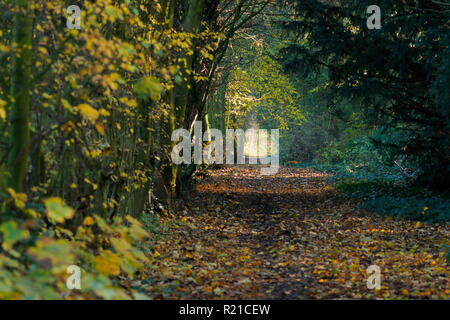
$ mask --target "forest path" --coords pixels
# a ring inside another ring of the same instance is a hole
[[[378,216],[358,209],[356,200],[348,199],[339,194],[328,184],[326,175],[308,168],[298,169],[282,168],[276,176],[260,176],[259,169],[247,167],[209,171],[197,186],[197,190],[191,194],[183,217],[167,219],[163,224],[168,236],[151,244],[154,248],[152,268],[146,277],[145,288],[154,298],[177,299],[243,299],[380,298],[450,298],[449,269],[439,247],[450,235],[448,225],[425,225],[410,221],[398,221]],[[372,265],[379,265],[382,273],[381,291],[367,289],[366,280],[369,276],[365,270]]]

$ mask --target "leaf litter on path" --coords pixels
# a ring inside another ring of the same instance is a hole
[[[449,267],[439,246],[450,238],[448,224],[420,224],[410,221],[392,220],[358,209],[358,201],[347,198],[335,191],[327,182],[327,175],[308,168],[296,169],[282,168],[276,176],[260,176],[258,168],[244,167],[208,171],[208,175],[200,180],[196,189],[181,210],[186,215],[162,220],[168,235],[151,244],[154,248],[151,265],[141,286],[153,297],[159,299],[448,299],[450,295]],[[381,273],[381,289],[375,290],[367,288],[367,268],[372,265],[380,266]]]

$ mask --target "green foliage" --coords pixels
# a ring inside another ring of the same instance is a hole
[[[335,183],[336,189],[351,197],[361,199],[361,207],[369,211],[392,217],[413,220],[431,222],[445,222],[450,221],[450,198],[444,194],[437,194],[422,187],[410,186],[405,178],[398,172],[396,173],[392,168],[390,173],[379,174],[362,170],[355,170],[352,172],[344,172],[336,170],[336,166],[333,171],[335,175],[330,179]]]
[[[229,116],[233,121],[229,122],[231,126],[242,127],[249,124],[245,122],[251,114],[260,127],[271,128],[287,129],[291,126],[299,125],[304,117],[296,104],[298,93],[284,73],[280,64],[269,56],[262,56],[258,55],[252,58],[255,60],[247,71],[239,67],[234,68],[228,87],[227,96],[227,108]]]
[[[5,199],[3,203],[5,211],[0,213],[3,219],[0,223],[0,299],[141,299],[146,296],[121,284],[118,275],[125,275],[131,280],[151,262],[138,244],[149,237],[149,233],[145,230],[140,222],[131,217],[117,218],[112,223],[108,223],[99,216],[85,218],[82,224],[74,230],[66,228],[62,221],[70,221],[74,210],[66,205],[58,198],[51,198],[44,200],[45,207],[31,202],[17,206],[17,197],[25,198],[23,194],[16,194]],[[66,271],[71,264],[81,267],[81,290],[69,290],[65,285],[70,274]]]
[[[163,88],[158,78],[152,77],[144,77],[137,81],[135,85],[134,89],[140,98],[144,98],[149,97],[155,101],[159,100]]]
[[[44,200],[44,204],[47,210],[47,214],[48,218],[52,221],[54,221],[57,223],[63,223],[66,219],[70,219],[74,216],[75,210],[65,204],[62,200],[62,199],[55,197],[51,197],[53,198],[48,198]]]
[[[295,127],[288,131],[284,136],[280,137],[280,152],[283,162],[290,161],[297,161],[310,163],[318,157],[318,152],[324,148],[327,142],[327,133],[321,126],[317,125],[312,121],[308,119],[298,127]]]
[[[362,208],[378,213],[395,217],[420,221],[435,222],[446,222],[450,221],[450,200],[436,197],[430,197],[424,198],[423,196],[419,195],[411,197],[398,197],[385,195],[368,200],[367,200],[362,204]]]
[[[326,74],[326,84],[317,88],[329,97],[330,101],[346,99],[362,107],[365,122],[374,124],[384,133],[379,142],[379,147],[390,153],[390,158],[402,158],[408,167],[417,169],[417,181],[437,189],[448,188],[450,169],[449,97],[448,90],[449,68],[448,50],[450,38],[448,31],[449,9],[443,2],[417,2],[414,6],[410,6],[401,1],[382,1],[378,3],[383,13],[382,26],[381,30],[369,30],[366,25],[366,9],[373,2],[360,0],[348,1],[293,0],[289,2],[298,15],[295,19],[284,24],[286,28],[297,36],[283,51],[285,67],[306,79],[309,74]],[[393,131],[400,139],[389,139]]]
[[[361,167],[372,168],[376,168],[379,170],[383,160],[381,155],[372,142],[370,135],[368,135],[366,130],[363,130],[350,128],[345,130],[341,139],[334,141],[328,146],[324,147],[319,153],[319,161],[334,164],[340,163],[345,166],[352,166],[356,168]]]
[[[322,149],[315,165],[319,169],[332,173],[330,180],[335,184],[336,189],[351,197],[362,199],[361,207],[370,211],[389,216],[420,221],[435,222],[441,222],[450,221],[450,202],[447,195],[430,191],[425,187],[410,183],[417,174],[415,170],[404,168],[404,159],[392,159],[392,155],[384,149],[377,148],[376,144],[379,143],[379,139],[384,139],[384,145],[396,143],[406,140],[402,132],[394,131],[392,135],[388,135],[378,130],[369,130],[362,128],[347,128],[339,140],[334,141]]]
[[[17,223],[14,221],[9,221],[0,225],[0,231],[3,235],[2,246],[3,249],[7,250],[12,248],[15,243],[21,240],[30,238],[29,237],[29,231],[27,230],[23,230],[19,229]]]
[[[443,247],[442,248],[444,252],[446,255],[446,260],[450,262],[450,245],[446,244],[445,244],[441,246]]]

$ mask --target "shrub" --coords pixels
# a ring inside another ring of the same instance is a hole
[[[450,200],[443,194],[436,194],[426,189],[408,185],[404,179],[397,175],[389,175],[373,177],[367,174],[358,174],[352,176],[336,175],[331,179],[334,180],[337,189],[351,197],[362,199],[361,207],[372,212],[395,217],[420,221],[435,222],[443,222],[450,221]]]
[[[47,198],[41,203],[28,203],[26,194],[17,194],[12,190],[8,190],[9,194],[2,204],[0,228],[0,299],[138,299],[146,297],[137,291],[122,285],[119,279],[119,275],[126,275],[130,279],[137,276],[150,261],[143,250],[137,244],[149,236],[148,232],[142,227],[141,223],[132,217],[117,218],[110,224],[99,216],[85,217],[82,224],[72,230],[66,227],[76,212],[59,198]],[[81,290],[69,290],[65,284],[69,276],[67,268],[72,265],[81,267]]]

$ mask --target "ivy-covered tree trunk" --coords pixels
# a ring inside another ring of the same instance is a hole
[[[188,101],[190,80],[192,76],[185,70],[180,83],[175,85],[174,92],[176,115],[176,126],[183,127],[185,114]],[[202,19],[202,15],[205,4],[205,0],[189,0],[189,8],[183,24],[183,31],[187,33],[196,34],[198,33]],[[194,70],[193,65],[196,54],[192,54],[192,55],[184,57],[189,69]],[[191,45],[193,51],[196,52],[196,42],[195,38]],[[196,89],[191,87],[191,91]]]
[[[172,163],[171,156],[171,151],[174,144],[171,140],[172,133],[175,128],[175,110],[173,90],[166,93],[163,98],[166,104],[167,108],[166,116],[159,122],[159,140],[161,144],[158,152],[161,156],[161,164],[158,166],[159,172],[156,176],[156,179],[154,189],[162,192],[159,195],[160,200],[166,204],[169,210],[173,208],[173,201],[176,183],[177,167]],[[168,22],[168,27],[173,27],[174,21],[176,2],[178,0],[165,0],[160,4],[162,5],[161,16],[162,22]]]
[[[166,101],[169,108],[166,118],[162,121],[161,128],[161,140],[163,147],[162,153],[163,157],[161,171],[162,180],[165,192],[164,200],[169,208],[173,207],[173,200],[176,190],[177,177],[179,172],[178,166],[172,163],[171,154],[172,148],[175,144],[171,139],[172,132],[176,129],[182,127],[189,94],[189,86],[191,76],[185,71],[182,77],[182,81],[176,84],[174,89],[166,94]],[[189,0],[186,14],[183,21],[183,32],[193,33],[197,33],[201,24],[203,10],[205,4],[205,0]],[[169,19],[165,21],[173,21],[174,17],[174,12],[168,8],[177,8],[185,2],[175,2],[171,4],[166,2],[163,7],[166,11]],[[193,56],[185,56],[179,58],[185,58],[188,68],[192,68]],[[195,40],[192,44],[192,49],[195,50]]]
[[[32,60],[32,44],[33,22],[33,0],[16,0],[16,6],[17,12],[15,13],[13,37],[15,48],[15,53],[13,59],[13,68],[11,94],[13,101],[9,120],[10,124],[10,147],[8,157],[8,170],[10,174],[8,181],[8,186],[19,192],[24,190],[24,185],[28,166],[30,138],[29,119],[31,96],[32,76],[31,72]]]

